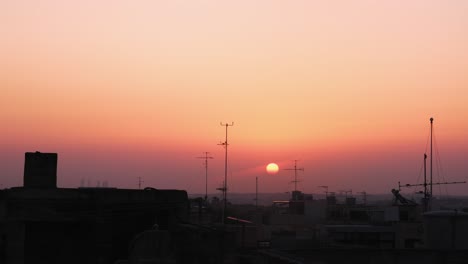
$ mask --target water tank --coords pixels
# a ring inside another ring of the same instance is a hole
[[[468,214],[454,210],[452,211],[434,211],[428,212],[423,215],[424,219],[424,225],[425,247],[433,249],[468,249]]]

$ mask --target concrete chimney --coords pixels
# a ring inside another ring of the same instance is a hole
[[[58,157],[57,153],[26,152],[25,155],[24,180],[24,188],[57,188],[57,161]]]

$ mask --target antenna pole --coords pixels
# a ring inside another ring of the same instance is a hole
[[[138,188],[141,189],[141,185],[143,182],[141,178],[142,177],[138,177]]]
[[[258,209],[258,175],[256,178],[256,199],[255,197],[256,203],[256,209]]]
[[[204,159],[205,161],[205,197],[204,197],[206,202],[208,198],[207,193],[207,186],[208,170],[208,159],[213,159],[213,157],[209,156],[208,157],[209,152],[204,152],[205,156],[201,157],[196,157],[199,159]]]
[[[225,170],[224,185],[223,189],[224,191],[223,195],[224,203],[223,212],[222,223],[224,223],[224,214],[226,213],[227,207],[227,176],[228,152],[228,128],[229,126],[233,126],[234,124],[232,121],[231,124],[225,123],[223,125],[222,121],[220,124],[221,126],[225,126],[225,142],[219,144],[219,145],[223,145],[225,148]]]
[[[295,185],[294,190],[296,193],[297,189],[297,181],[298,183],[297,176],[297,171],[304,171],[304,168],[297,168],[297,161],[299,160],[294,160],[294,168],[286,169],[284,170],[294,170],[294,177],[295,175],[294,181],[293,181]]]
[[[426,164],[427,156],[425,152],[424,154],[424,211],[426,212],[428,208],[428,196],[429,198],[427,186],[426,169]]]
[[[430,157],[430,196],[432,199],[433,189],[433,122],[434,118],[431,117],[430,120],[431,127],[430,128],[430,141],[431,139],[430,146],[430,152],[431,150]]]
[[[325,190],[325,194],[327,198],[328,196],[328,186],[317,186],[320,188],[324,188]]]

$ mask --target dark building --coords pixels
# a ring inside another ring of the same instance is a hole
[[[178,224],[188,220],[188,199],[186,191],[178,190],[159,190],[152,188],[137,190],[109,188],[56,188],[57,153],[25,153],[24,187],[0,190],[0,263],[13,264],[36,263],[112,263],[129,258],[129,244],[137,235],[146,230],[170,231],[176,229]]]

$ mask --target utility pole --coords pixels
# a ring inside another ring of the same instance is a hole
[[[287,170],[294,170],[294,177],[295,175],[294,181],[292,181],[295,185],[294,190],[296,193],[297,189],[297,181],[298,183],[297,176],[297,171],[304,171],[304,168],[297,168],[297,161],[299,160],[294,160],[294,168],[284,169]]]
[[[207,185],[208,169],[208,159],[213,159],[213,157],[209,156],[208,157],[209,152],[204,152],[205,156],[203,157],[196,157],[199,159],[204,159],[205,161],[205,197],[204,197],[206,202],[208,198],[207,193]]]
[[[231,124],[219,122],[221,126],[225,126],[225,142],[223,142],[217,145],[221,145],[225,147],[225,172],[223,192],[224,205],[223,210],[222,222],[224,225],[224,220],[227,208],[227,193],[228,187],[227,183],[228,155],[228,128],[229,126],[233,126],[234,124],[232,121]]]
[[[141,189],[141,185],[143,182],[144,181],[140,178],[142,177],[138,177],[138,188]]]

